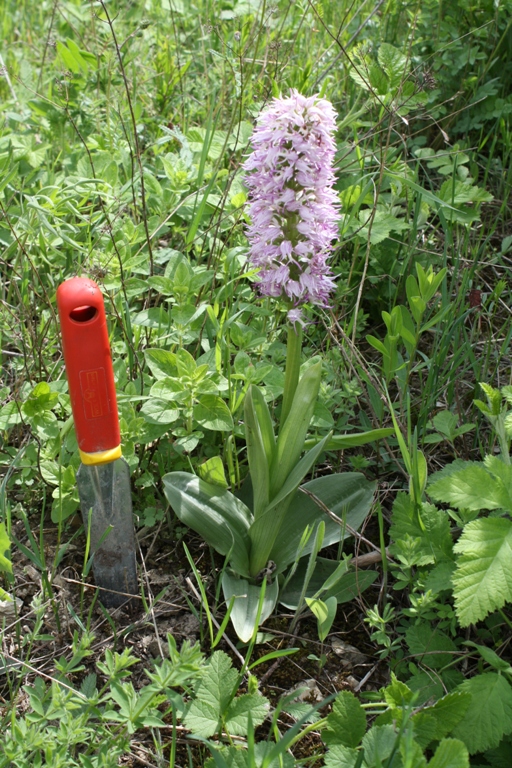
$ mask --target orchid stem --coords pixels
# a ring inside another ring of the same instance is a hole
[[[281,427],[283,426],[289,414],[299,380],[301,359],[302,343],[303,332],[299,323],[288,324],[287,351],[283,400],[281,416]]]

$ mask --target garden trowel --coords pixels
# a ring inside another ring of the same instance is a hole
[[[121,454],[120,433],[113,370],[103,298],[99,286],[87,278],[75,277],[63,282],[57,290],[57,302],[61,326],[63,350],[72,408],[81,462],[77,475],[77,483],[86,535],[90,535],[90,547],[93,558],[92,565],[96,584],[100,589],[100,600],[107,607],[117,607],[125,603],[138,592],[129,469]]]

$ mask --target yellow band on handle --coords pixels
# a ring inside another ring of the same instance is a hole
[[[120,445],[112,449],[91,453],[85,453],[79,449],[80,458],[83,464],[91,466],[92,465],[99,465],[111,462],[121,457],[122,455],[121,447]]]

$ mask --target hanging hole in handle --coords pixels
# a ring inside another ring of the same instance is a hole
[[[71,319],[76,322],[83,323],[92,320],[96,316],[97,312],[96,308],[92,306],[88,305],[83,305],[71,310],[70,315]]]

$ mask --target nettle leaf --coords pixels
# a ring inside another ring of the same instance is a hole
[[[395,88],[401,83],[408,68],[408,62],[407,58],[402,51],[387,43],[382,43],[378,52],[378,60],[380,65],[388,77],[390,81],[391,88]]]
[[[453,580],[455,607],[460,624],[464,627],[483,619],[494,610],[502,608],[505,603],[512,601],[512,521],[504,518],[486,518],[473,521],[465,526],[463,533],[453,549],[460,555]]]
[[[212,736],[220,726],[220,719],[227,709],[231,701],[237,680],[237,672],[233,667],[230,658],[222,651],[215,651],[205,665],[200,684],[197,689],[196,696],[189,709],[184,719],[184,723],[192,732],[205,738]]]
[[[190,706],[183,722],[195,735],[208,738],[218,731],[223,724],[230,734],[246,735],[249,724],[249,714],[254,726],[261,724],[267,716],[270,705],[266,698],[258,694],[246,694],[233,699],[233,692],[237,683],[237,671],[233,668],[230,658],[223,651],[215,651],[206,665],[194,700]]]
[[[428,488],[429,495],[436,500],[452,505],[457,509],[481,510],[506,509],[512,512],[512,466],[502,464],[504,471],[498,473],[495,468],[489,469],[481,462],[464,462],[459,460],[433,475]]]
[[[496,673],[486,673],[474,677],[463,682],[459,687],[460,691],[471,694],[471,701],[463,718],[455,727],[452,732],[453,737],[463,740],[470,754],[484,751],[496,747],[504,736],[512,732],[512,690],[510,685],[504,677]]]
[[[226,729],[231,735],[247,736],[249,725],[249,714],[253,726],[260,725],[265,719],[268,713],[270,706],[269,700],[259,694],[243,694],[233,700],[228,709],[224,719]]]
[[[448,635],[441,631],[435,628],[429,623],[422,623],[409,627],[406,633],[406,640],[410,653],[415,657],[415,661],[428,667],[435,669],[439,669],[448,665],[453,659],[453,654],[457,650],[455,645]],[[442,652],[447,650],[447,654]]]
[[[419,541],[418,550],[418,556],[422,556],[427,561],[431,563],[452,558],[452,541],[450,533],[450,521],[447,513],[430,504],[423,504],[421,510],[421,524],[414,504],[409,494],[403,493],[398,493],[393,505],[390,535],[392,542],[398,542],[405,539],[409,536]],[[398,554],[397,545],[391,544],[391,554]]]
[[[331,711],[326,720],[326,726],[322,733],[322,739],[327,746],[341,745],[353,748],[357,747],[366,732],[366,714],[360,703],[354,694],[348,691],[341,691],[336,698]]]

